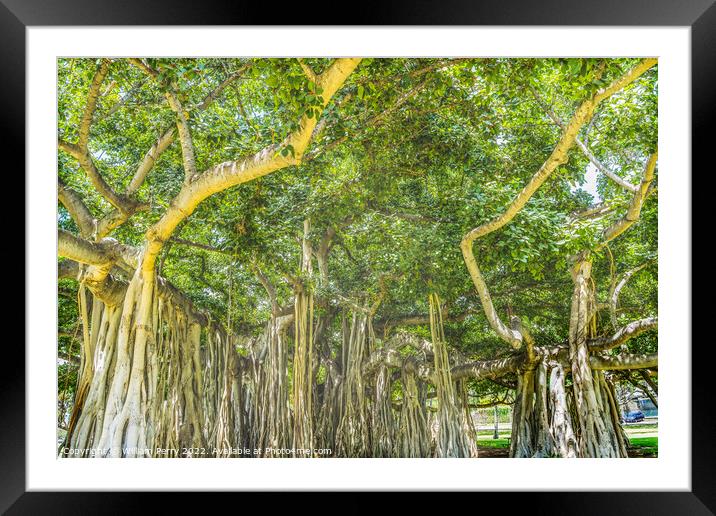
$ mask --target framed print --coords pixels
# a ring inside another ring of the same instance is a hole
[[[309,19],[324,26],[258,27],[258,6],[246,6],[232,19],[208,7],[178,4],[129,7],[6,1],[3,10],[3,56],[6,74],[3,99],[14,156],[26,153],[26,349],[6,374],[2,508],[10,513],[100,511],[109,498],[120,513],[142,506],[133,492],[162,491],[352,490],[529,491],[514,500],[544,512],[614,512],[711,514],[715,507],[713,425],[708,392],[710,348],[692,335],[691,271],[709,270],[692,251],[692,207],[709,206],[692,158],[706,155],[713,110],[715,8],[708,2],[654,5],[645,13],[636,3],[467,6],[457,2],[438,8],[377,9],[365,26],[330,25],[331,20]],[[299,22],[278,12],[271,22]]]

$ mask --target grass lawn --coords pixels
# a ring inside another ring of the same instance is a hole
[[[630,437],[630,443],[635,449],[635,456],[644,457],[656,457],[658,454],[658,437],[654,436],[655,437]]]
[[[656,457],[658,454],[658,437],[635,437],[630,439],[630,443],[633,448],[633,455],[630,450],[630,456],[639,457]],[[508,438],[491,439],[491,437],[486,439],[481,435],[479,434],[477,444],[481,447],[499,449],[505,449],[509,448]]]
[[[484,447],[497,448],[509,448],[509,444],[506,438],[495,439],[489,438],[491,439],[478,439],[478,446]]]

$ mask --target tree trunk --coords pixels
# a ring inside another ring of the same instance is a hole
[[[373,450],[373,457],[389,457],[393,456],[394,441],[394,420],[391,403],[391,375],[389,370],[386,366],[381,366],[374,378],[375,383],[374,388],[374,395],[371,414],[371,430]]]
[[[325,361],[326,375],[323,387],[323,393],[318,425],[318,444],[321,448],[333,450],[334,454],[336,449],[336,432],[342,416],[342,401],[343,397],[342,388],[343,379],[338,369],[338,367],[333,360],[329,359]]]
[[[554,445],[554,452],[556,456],[563,457],[572,458],[577,456],[577,441],[573,431],[572,420],[568,405],[567,396],[565,390],[565,375],[562,366],[558,363],[553,362],[549,382],[550,429]]]
[[[314,444],[313,417],[313,335],[313,296],[310,285],[298,285],[295,297],[294,331],[295,339],[293,370],[293,394],[292,398],[294,414],[293,440],[294,456],[303,457],[311,456]],[[308,238],[310,231],[310,223],[307,219],[304,223],[303,252],[301,269],[304,275],[304,281],[309,281],[312,273],[311,258],[311,248]]]
[[[545,377],[542,364],[535,364],[528,367],[518,375],[515,401],[513,411],[510,450],[510,457],[525,458],[544,456],[551,456],[551,437],[548,432],[548,426],[546,418],[545,390],[546,392]]]
[[[267,354],[263,361],[257,384],[258,388],[258,441],[255,446],[263,451],[260,455],[266,457],[280,456],[278,450],[290,448],[292,440],[291,432],[292,428],[289,401],[288,368],[285,332],[285,326],[292,321],[292,315],[280,317],[272,315],[263,337],[267,340]]]
[[[82,358],[83,367],[67,442],[73,450],[71,456],[124,457],[147,457],[209,456],[217,448],[224,447],[237,438],[230,429],[235,426],[231,371],[235,364],[234,350],[225,337],[208,336],[204,359],[206,371],[202,371],[200,352],[201,325],[187,307],[176,301],[162,280],[158,280],[153,272],[143,272],[139,269],[129,283],[123,301],[116,305],[108,305],[94,298],[91,316],[86,312],[86,343],[83,347]]]
[[[403,395],[396,441],[396,455],[403,458],[430,457],[430,436],[428,428],[424,395],[421,396],[415,373],[406,362],[402,371],[402,386]]]
[[[72,456],[91,456],[90,449],[94,447],[99,436],[106,400],[107,390],[113,375],[117,333],[121,314],[119,307],[106,305],[98,299],[93,300],[91,314],[87,312],[86,289],[81,285],[79,290],[80,306],[83,323],[83,342],[76,394],[66,436],[66,445],[75,450],[84,450],[80,453],[73,452]]]
[[[619,444],[619,439],[611,419],[608,401],[604,395],[599,374],[593,374],[589,360],[588,339],[594,337],[594,321],[595,303],[591,280],[591,261],[583,253],[578,258],[572,270],[572,277],[574,285],[570,318],[569,343],[574,395],[577,412],[579,455],[583,457],[624,457],[625,455]]]

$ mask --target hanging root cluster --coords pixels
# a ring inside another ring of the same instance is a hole
[[[154,275],[137,271],[129,283],[122,305],[109,305],[94,296],[90,305],[85,287],[80,287],[80,305],[85,323],[79,388],[69,426],[64,454],[73,457],[107,456],[112,457],[172,457],[211,456],[229,444],[236,446],[240,425],[235,416],[240,404],[235,392],[238,375],[235,349],[229,339],[212,324],[207,332],[205,350],[201,349],[202,326],[187,303],[179,301],[172,289]]]
[[[266,348],[266,355],[263,362],[263,366],[257,371],[258,379],[256,383],[258,391],[256,398],[257,434],[255,448],[262,451],[257,455],[268,457],[277,456],[277,450],[287,449],[291,444],[292,427],[289,401],[288,378],[288,369],[285,328],[291,320],[291,316],[278,317],[273,314],[262,337],[262,348]]]
[[[370,425],[373,457],[390,457],[395,455],[395,420],[392,407],[391,373],[388,367],[382,363],[374,377],[373,394],[371,402]],[[376,352],[377,347],[370,316],[367,320],[369,349],[370,353]]]
[[[109,304],[81,284],[77,295],[82,325],[82,349],[75,400],[63,452],[65,456],[154,457],[243,457],[316,456],[316,448],[328,450],[327,457],[477,457],[477,436],[462,357],[449,358],[440,299],[435,293],[429,296],[431,343],[410,347],[399,339],[389,344],[374,337],[371,309],[352,302],[342,318],[340,336],[318,330],[325,321],[314,321],[314,298],[310,287],[296,287],[293,312],[287,315],[275,310],[260,337],[238,338],[213,321],[200,316],[159,277],[139,272],[130,280],[122,304]],[[529,353],[510,370],[516,377],[510,457],[627,457],[627,441],[619,421],[614,387],[601,370],[590,367],[588,341],[594,337],[594,295],[589,283],[590,263],[580,261],[573,271],[574,289],[570,326],[569,363],[555,354]],[[567,371],[571,371],[571,385],[566,385]],[[435,398],[428,398],[433,385]]]
[[[396,456],[409,458],[426,457],[430,456],[430,435],[428,429],[426,410],[426,391],[425,384],[417,381],[415,372],[416,368],[415,360],[406,360],[401,371],[402,395],[402,402],[399,417],[399,424],[396,442]]]
[[[349,329],[344,317],[342,359],[341,363],[344,376],[342,391],[343,397],[343,409],[336,437],[336,455],[347,457],[370,457],[371,450],[365,392],[362,375],[361,365],[366,355],[369,329],[369,316],[366,310],[353,312]]]
[[[618,415],[611,391],[604,380],[603,373],[599,371],[593,371],[589,362],[588,340],[596,336],[596,308],[594,286],[591,275],[592,265],[587,255],[580,255],[572,269],[572,278],[574,285],[570,317],[569,350],[578,427],[577,438],[580,457],[627,457],[623,435],[619,430]]]
[[[463,420],[465,413],[459,409],[456,396],[455,386],[452,380],[444,332],[441,307],[439,298],[437,294],[431,294],[429,299],[430,311],[430,324],[433,346],[434,358],[436,395],[438,404],[437,411],[437,432],[435,452],[435,457],[466,457],[475,456],[477,452],[475,445],[471,443],[470,435],[466,432],[468,426]]]

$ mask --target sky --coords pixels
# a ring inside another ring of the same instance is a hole
[[[589,193],[593,196],[595,204],[600,203],[602,199],[597,191],[597,183],[598,171],[594,165],[590,163],[587,167],[585,174],[585,183],[581,185],[575,185],[571,190],[581,189]]]

